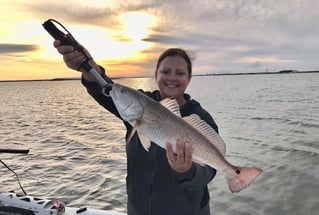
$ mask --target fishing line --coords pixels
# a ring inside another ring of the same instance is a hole
[[[20,187],[20,188],[24,194],[24,195],[28,195],[27,194],[23,188],[20,182],[20,180],[18,176],[14,170],[13,170],[6,164],[0,159],[0,163],[2,163],[4,167],[5,167],[15,175],[17,180]]]

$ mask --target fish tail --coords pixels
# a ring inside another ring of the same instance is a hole
[[[234,193],[234,192],[238,192],[247,187],[262,171],[260,168],[250,167],[235,167],[236,175],[235,177],[231,178],[227,178],[227,183],[230,190]]]

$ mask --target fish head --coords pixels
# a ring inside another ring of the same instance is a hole
[[[113,84],[111,92],[110,90],[110,95],[113,101],[113,102],[122,118],[124,120],[131,123],[132,124],[133,122],[142,118],[144,111],[144,107],[142,103],[141,102],[141,92],[138,91],[129,87],[118,84]]]

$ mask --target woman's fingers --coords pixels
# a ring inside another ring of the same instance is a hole
[[[185,143],[178,140],[176,143],[176,152],[174,155],[173,148],[173,147],[171,143],[167,143],[166,148],[167,154],[167,158],[169,163],[174,170],[181,173],[185,172],[191,169],[192,165],[192,149],[190,144],[189,143]]]

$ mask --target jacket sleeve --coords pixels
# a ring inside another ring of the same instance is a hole
[[[195,189],[200,189],[208,184],[215,176],[217,172],[215,169],[210,167],[206,165],[204,167],[198,164],[193,162],[192,168],[188,171],[184,173],[179,173],[174,171],[174,178],[177,183],[184,187],[192,190]]]

